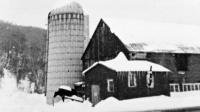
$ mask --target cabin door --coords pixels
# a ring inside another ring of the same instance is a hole
[[[94,105],[98,103],[100,100],[100,89],[99,85],[93,85],[91,86],[92,98],[92,102]]]

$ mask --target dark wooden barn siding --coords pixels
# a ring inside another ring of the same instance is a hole
[[[96,66],[87,72],[86,72],[85,76],[86,86],[86,97],[89,97],[91,101],[91,85],[95,84],[100,86],[100,96],[101,100],[102,100],[110,96],[116,96],[115,94],[107,92],[107,79],[114,79],[114,83],[117,83],[116,82],[116,72],[111,70],[106,67],[101,65],[98,65]],[[116,88],[116,86],[115,87],[115,91],[117,91]],[[117,84],[113,84],[115,85]]]
[[[182,54],[172,53],[147,53],[147,60],[154,62],[158,64],[160,64],[164,66],[172,71],[169,76],[170,78],[170,82],[173,83],[181,83],[185,82],[189,83],[200,82],[200,55],[198,54],[188,54],[180,53]],[[178,71],[185,71],[185,74],[183,75],[178,73]]]
[[[136,79],[137,86],[135,87],[128,87],[128,72],[120,72],[118,73],[117,88],[117,93],[118,99],[127,99],[140,97],[151,96],[164,94],[162,95],[169,95],[170,93],[169,87],[168,76],[166,73],[160,72],[153,72],[155,84],[153,89],[151,89],[147,88],[146,81],[146,76],[147,72],[137,72]],[[164,74],[166,75],[163,75]]]
[[[124,45],[116,35],[110,31],[110,29],[107,25],[103,20],[101,20],[98,25],[87,47],[82,57],[83,65],[83,70],[87,68],[95,62],[99,61],[112,59],[116,57],[119,52],[124,52],[127,57],[128,55],[128,51]]]
[[[148,60],[155,63],[159,64],[167,68],[173,72],[169,73],[169,77],[170,77],[169,79],[171,83],[178,82],[180,82],[180,78],[181,78],[177,73],[176,63],[175,54],[169,53],[147,53],[147,60]]]
[[[161,53],[148,53],[147,56],[147,60],[151,61],[158,64],[162,65],[166,67],[172,71],[175,72],[177,71],[175,63],[175,59],[173,54]]]
[[[186,74],[186,82],[192,83],[193,82],[200,82],[200,55],[198,54],[193,54],[189,56],[188,59],[188,70]]]

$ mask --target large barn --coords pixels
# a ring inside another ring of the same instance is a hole
[[[118,99],[120,100],[141,97],[159,95],[170,95],[170,91],[169,87],[168,76],[169,70],[166,68],[162,66],[148,61],[142,60],[127,60],[126,56],[121,52],[120,52],[118,56],[112,60],[95,62],[92,66],[83,71],[84,77],[85,75],[86,89],[86,97],[90,99],[90,101],[94,104],[98,103],[99,101],[111,96],[113,96]]]
[[[200,47],[181,45],[171,45],[167,44],[167,45],[162,44],[158,45],[145,43],[135,43],[134,41],[134,37],[129,43],[125,43],[121,40],[126,37],[119,37],[113,33],[111,31],[110,27],[101,19],[84,53],[82,57],[83,67],[84,70],[91,66],[94,63],[98,61],[103,61],[107,60],[112,59],[117,56],[118,52],[123,52],[129,60],[147,60],[162,65],[167,68],[169,68],[172,72],[170,76],[170,83],[179,83],[186,82],[191,83],[196,82],[200,82],[200,51]]]

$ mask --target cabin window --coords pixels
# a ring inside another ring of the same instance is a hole
[[[55,19],[56,21],[58,17],[56,16],[58,15],[55,15]]]
[[[136,81],[136,74],[134,74],[130,72],[128,74],[128,87],[136,87],[137,86]]]
[[[114,80],[112,79],[107,79],[107,91],[110,92],[114,92]]]
[[[61,17],[63,17],[61,13],[59,16],[59,19],[64,19]]]
[[[75,15],[74,13],[73,18],[76,18],[76,14]]]
[[[63,13],[63,17],[65,20],[67,15],[65,13],[64,15]]]

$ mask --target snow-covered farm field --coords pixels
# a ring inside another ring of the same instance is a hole
[[[160,96],[141,98],[134,99],[130,100],[119,101],[116,99],[111,97],[101,102],[94,107],[92,107],[90,103],[86,101],[83,103],[81,103],[73,101],[66,101],[63,103],[62,101],[55,104],[54,106],[46,104],[46,100],[44,96],[45,95],[32,94],[28,94],[23,92],[17,91],[15,91],[11,94],[4,94],[4,91],[0,90],[0,111],[3,112],[112,112],[135,111],[156,110],[169,109],[176,108],[189,107],[193,107],[200,106],[200,92],[192,92],[176,94],[172,94],[172,97]]]
[[[159,96],[140,98],[128,100],[119,101],[115,98],[111,97],[99,103],[94,107],[87,101],[83,103],[81,103],[73,101],[67,101],[67,99],[64,103],[61,101],[55,104],[54,106],[46,104],[46,99],[44,95],[34,94],[30,94],[17,90],[14,78],[5,77],[5,78],[1,80],[0,97],[0,112],[117,112],[138,111],[157,110],[168,109],[181,108],[185,107],[187,108],[200,106],[200,91],[193,92],[173,93],[172,92],[171,97],[163,96]]]

